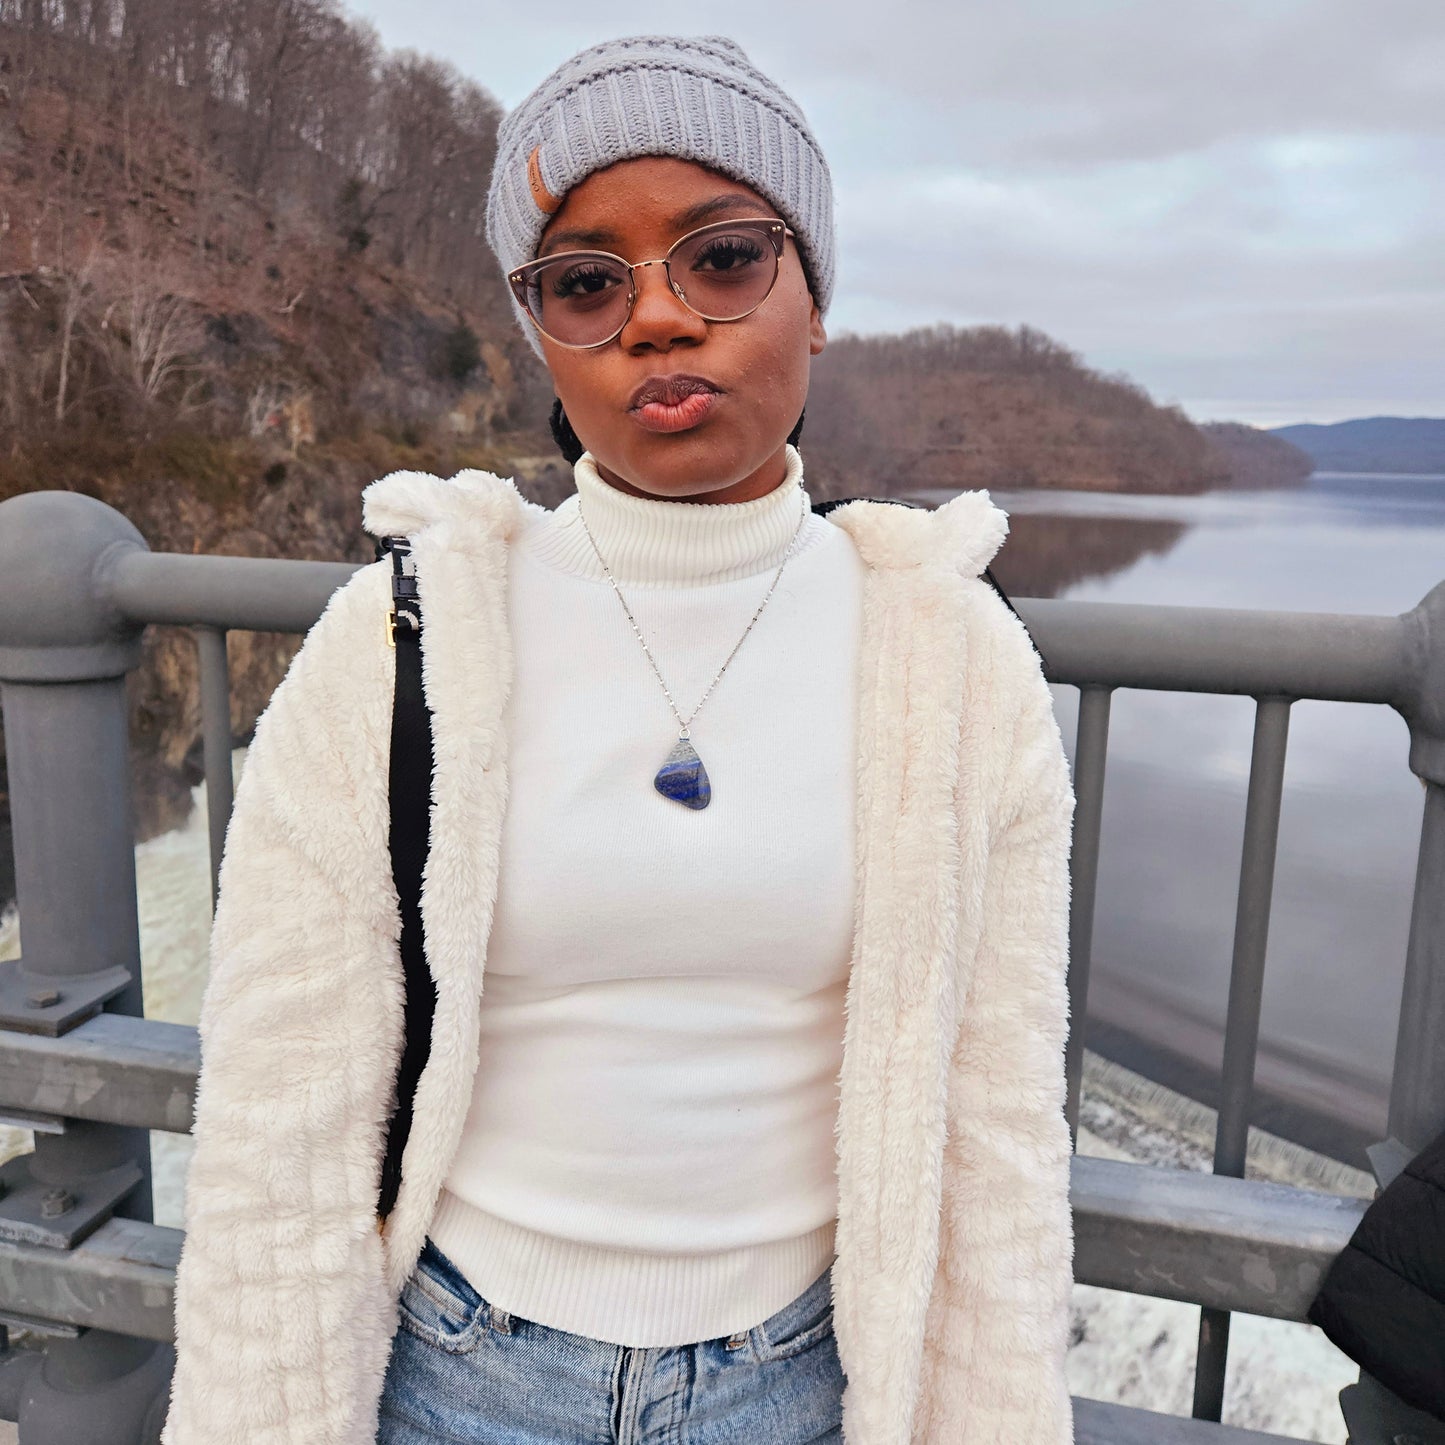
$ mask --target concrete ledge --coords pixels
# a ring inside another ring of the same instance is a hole
[[[160,1342],[171,1342],[174,1337],[174,1280],[184,1234],[179,1230],[113,1216],[73,1249],[64,1251],[37,1245],[8,1242],[0,1243],[0,1302],[5,1309],[40,1319],[95,1328]]]
[[[1075,1397],[1075,1445],[1302,1445],[1297,1439],[1242,1429],[1216,1423],[1158,1413],[1142,1409]]]
[[[1332,1260],[1348,1242],[1369,1202],[1273,1183],[1079,1156],[1072,1161],[1076,1280],[1080,1283],[1274,1318],[1303,1320]],[[185,1133],[190,1127],[200,1057],[195,1029],[105,1012],[60,1037],[51,1038],[0,1030],[0,1109]],[[22,1308],[9,1271],[9,1247],[0,1243],[0,1299]],[[64,1293],[70,1309],[56,1318],[87,1326],[99,1323]],[[64,1262],[51,1257],[46,1267],[57,1273],[88,1268],[81,1259]]]
[[[1281,1185],[1081,1156],[1073,1159],[1071,1195],[1075,1222],[1075,1278],[1081,1283],[1275,1318],[1303,1321],[1330,1263],[1346,1245],[1369,1202]]]

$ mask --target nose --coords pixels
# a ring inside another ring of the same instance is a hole
[[[683,302],[670,285],[666,266],[660,260],[637,264],[633,272],[636,294],[631,313],[619,337],[619,343],[625,350],[634,351],[649,348],[665,352],[678,343],[700,343],[707,335],[707,322]]]

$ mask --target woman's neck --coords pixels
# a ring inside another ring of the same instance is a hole
[[[617,491],[641,499],[700,504],[736,504],[754,501],[773,493],[786,479],[789,463],[788,456],[789,446],[785,444],[781,449],[753,472],[737,481],[699,490],[667,495],[646,491],[620,476],[604,464],[594,462],[599,477]],[[685,485],[694,486],[694,479],[689,479]]]
[[[802,456],[789,445],[784,476],[771,492],[748,502],[721,504],[630,495],[606,483],[590,454],[584,454],[573,469],[578,493],[562,502],[545,526],[530,535],[526,549],[544,563],[604,581],[606,575],[598,560],[598,551],[620,585],[699,585],[748,577],[778,567],[809,505],[803,486]]]

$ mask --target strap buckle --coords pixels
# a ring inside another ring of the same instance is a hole
[[[389,553],[392,559],[393,571],[392,584],[393,606],[385,618],[386,643],[392,650],[396,650],[396,632],[404,617],[412,631],[419,633],[421,629],[421,620],[417,596],[417,584],[414,561],[412,560],[410,539],[404,536],[386,536],[377,542],[377,560]]]

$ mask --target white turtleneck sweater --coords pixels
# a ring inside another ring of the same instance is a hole
[[[488,1301],[524,1319],[623,1345],[668,1346],[731,1335],[760,1323],[804,1291],[834,1259],[836,1094],[855,906],[855,715],[863,566],[847,533],[809,512],[774,595],[690,728],[712,781],[711,806],[695,812],[655,792],[652,779],[678,737],[677,722],[579,521],[579,505],[684,716],[689,715],[760,603],[802,514],[802,459],[789,447],[787,477],[769,496],[737,505],[638,499],[610,487],[587,455],[575,467],[577,492],[553,512],[528,504],[508,575],[516,674],[508,707],[510,790],[480,1013],[480,1055],[469,1113],[429,1234]]]

